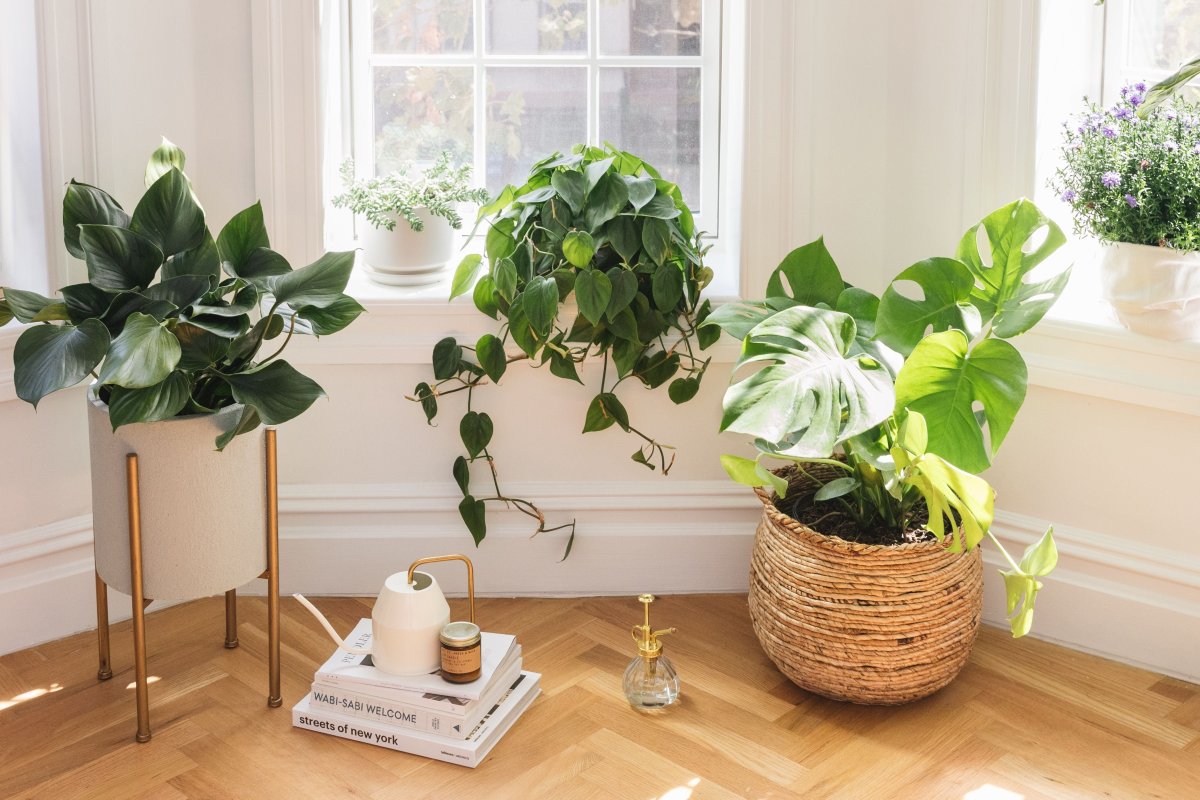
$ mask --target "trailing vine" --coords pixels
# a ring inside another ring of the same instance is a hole
[[[668,383],[668,396],[676,405],[694,398],[710,361],[700,354],[720,336],[716,327],[700,327],[712,308],[700,295],[714,273],[702,262],[707,249],[678,187],[641,159],[621,150],[580,145],[567,155],[556,153],[534,165],[524,186],[507,186],[478,212],[477,227],[487,220],[485,256],[470,254],[458,265],[450,298],[471,292],[477,309],[502,323],[497,332],[484,334],[471,346],[449,336],[436,344],[432,355],[434,381],[418,383],[410,400],[419,402],[432,425],[443,397],[465,392],[466,409],[458,427],[465,454],[456,458],[451,472],[463,495],[458,511],[477,545],[486,537],[486,504],[499,502],[536,520],[538,533],[569,529],[564,559],[574,543],[575,521],[548,527],[545,516],[533,501],[504,494],[490,446],[494,430],[491,416],[474,408],[475,389],[499,382],[511,364],[523,361],[563,379],[583,383],[577,367],[589,359],[602,361],[600,387],[585,411],[582,432],[598,432],[615,426],[639,440],[631,460],[666,475],[674,462],[675,447],[633,426],[616,390],[631,380],[651,390]],[[488,489],[481,494],[471,491],[471,466],[481,461],[488,467]]]

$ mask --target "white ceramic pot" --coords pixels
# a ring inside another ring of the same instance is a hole
[[[237,423],[243,407],[233,405],[211,415],[195,415],[156,422],[128,424],[112,432],[107,406],[95,396],[94,389],[88,392],[95,561],[101,579],[120,592],[131,594],[126,454],[137,453],[139,470],[144,597],[155,599],[183,600],[215,595],[243,585],[266,570],[266,467],[264,427],[236,437],[222,452],[215,451],[215,437]]]
[[[392,231],[376,227],[364,221],[361,230],[364,263],[368,277],[377,283],[400,286],[415,286],[435,283],[443,277],[454,255],[457,233],[446,219],[430,214],[427,209],[419,209],[416,214],[425,222],[423,231],[414,231],[406,220],[398,218]]]
[[[1127,243],[1117,243],[1105,247],[1101,262],[1101,294],[1112,307],[1121,323],[1130,330],[1145,335],[1168,340],[1200,339],[1200,252],[1183,253],[1167,248]]]

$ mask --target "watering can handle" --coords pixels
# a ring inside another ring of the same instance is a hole
[[[297,600],[314,615],[340,649],[352,654],[359,655],[370,655],[372,651],[368,648],[354,647],[346,644],[343,639],[339,636],[323,614],[309,601],[302,595],[294,592],[293,597]]]

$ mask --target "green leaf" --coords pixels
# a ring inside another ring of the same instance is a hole
[[[641,236],[637,225],[632,217],[624,216],[618,216],[608,222],[604,229],[612,246],[626,263],[632,263],[641,246]]]
[[[662,264],[654,273],[651,282],[654,301],[658,309],[666,311],[674,309],[679,303],[683,296],[683,273],[674,263]]]
[[[177,366],[182,354],[179,340],[158,320],[151,316],[135,311],[126,320],[123,331],[112,342],[98,379],[100,384],[120,386],[133,389],[153,386],[165,380]]]
[[[324,253],[315,263],[281,275],[275,275],[267,278],[267,287],[279,303],[289,303],[295,307],[304,306],[326,307],[342,298],[353,267],[355,256],[354,251]]]
[[[175,168],[170,168],[150,186],[134,210],[131,223],[131,228],[155,243],[165,256],[189,250],[202,244],[207,234],[203,211],[194,199],[190,185],[181,171]]]
[[[641,344],[638,335],[637,320],[631,308],[627,307],[615,315],[609,315],[608,328],[613,334],[622,339]]]
[[[257,202],[239,212],[230,219],[219,233],[216,244],[223,266],[231,276],[243,275],[246,265],[255,250],[270,247],[268,234],[265,226],[261,204]]]
[[[512,259],[501,259],[493,264],[493,279],[496,290],[504,300],[511,304],[516,294],[518,278],[516,267]]]
[[[604,313],[611,319],[627,308],[638,293],[638,279],[634,273],[620,267],[613,267],[606,272],[611,289],[611,294]]]
[[[35,292],[8,288],[3,289],[5,303],[11,315],[22,323],[40,322],[70,319],[69,309],[65,302],[48,298]]]
[[[482,542],[486,535],[486,526],[485,505],[482,500],[478,500],[467,494],[460,502],[458,508],[461,517],[477,546]]]
[[[988,467],[1008,432],[1026,394],[1027,370],[1020,353],[1008,342],[996,339],[983,340],[970,352],[967,337],[956,329],[925,337],[912,352],[896,379],[896,410],[917,411],[925,417],[928,427],[928,449],[968,472],[979,473]],[[990,448],[985,445],[984,434],[972,408],[980,402],[986,416]]]
[[[553,173],[551,177],[551,185],[558,194],[564,200],[571,209],[576,215],[582,211],[587,187],[586,180],[582,172],[575,170],[562,170]]]
[[[681,216],[682,212],[670,196],[661,193],[656,195],[644,206],[638,212],[640,216],[664,220],[672,219]]]
[[[183,171],[185,166],[186,158],[182,150],[163,136],[160,145],[152,154],[146,167],[144,179],[146,187],[150,187],[164,174],[173,168]]]
[[[720,456],[721,465],[732,480],[743,485],[754,487],[768,485],[769,481],[764,481],[759,474],[757,461],[733,455],[725,454]]]
[[[211,235],[207,231],[201,243],[192,249],[172,255],[162,267],[163,278],[168,279],[183,275],[197,275],[219,279],[221,274],[220,265],[220,259],[217,247]]]
[[[433,350],[432,361],[434,376],[437,380],[445,380],[453,377],[458,373],[462,360],[462,349],[454,337],[445,337],[435,344]]]
[[[110,343],[109,332],[99,320],[89,319],[76,326],[37,325],[24,331],[16,342],[13,353],[15,389],[18,397],[36,407],[43,397],[53,392],[75,385],[85,378],[104,358]]]
[[[506,371],[507,365],[507,357],[501,340],[493,334],[483,334],[476,344],[476,355],[480,366],[493,382],[498,382]]]
[[[694,398],[698,391],[700,386],[700,380],[694,377],[689,377],[685,378],[678,378],[672,381],[668,388],[668,395],[674,404],[682,404],[689,401]]]
[[[671,379],[679,369],[680,358],[677,353],[668,354],[665,350],[658,350],[652,353],[641,357],[635,367],[638,377],[647,388],[654,389]]]
[[[762,486],[770,486],[776,495],[781,498],[786,497],[789,486],[788,482],[760,462],[755,464],[755,473]]]
[[[625,176],[625,181],[627,189],[628,199],[635,211],[639,211],[655,196],[657,188],[653,179],[648,177]]]
[[[493,261],[512,256],[516,250],[517,244],[512,235],[514,228],[514,221],[510,219],[502,219],[492,224],[489,228],[485,238],[485,251],[489,260]]]
[[[904,449],[914,456],[924,455],[928,449],[928,427],[924,416],[920,413],[911,409],[905,414],[899,430],[898,442]]]
[[[64,195],[63,206],[64,241],[69,253],[76,258],[83,259],[87,256],[79,240],[78,225],[106,225],[127,228],[130,223],[130,217],[111,196],[99,188],[71,180]]]
[[[1027,282],[1028,274],[1065,243],[1066,237],[1058,226],[1028,200],[1022,198],[991,213],[964,235],[955,254],[968,268],[975,279],[970,301],[978,308],[984,322],[991,321],[993,334],[1004,339],[1027,332],[1043,317],[1064,289],[1071,273],[1069,268],[1044,281]],[[990,264],[985,264],[978,248],[978,232],[982,226],[991,249]],[[1029,252],[1024,251],[1043,228],[1047,232],[1040,244]]]
[[[476,278],[482,266],[482,255],[473,253],[466,256],[460,261],[453,278],[450,296],[451,300],[458,296],[463,295],[473,287]]]
[[[612,166],[614,158],[609,157],[586,165],[584,171],[586,182],[586,186],[589,192],[594,189]]]
[[[287,274],[292,271],[291,266],[281,254],[267,248],[257,248],[252,250],[238,268],[234,269],[230,262],[224,262],[225,271],[232,277],[238,277],[265,287],[271,278]]]
[[[217,335],[188,322],[176,325],[171,331],[180,342],[181,354],[178,369],[188,371],[198,371],[214,365],[226,357],[229,350],[229,339]]]
[[[2,327],[13,319],[13,315],[5,299],[4,299],[2,291],[0,291],[0,327]]]
[[[481,412],[469,411],[461,418],[459,431],[462,442],[467,451],[470,458],[475,459],[487,446],[493,437],[493,424],[489,415]]]
[[[750,364],[764,367],[729,387],[724,396],[721,429],[749,434],[773,444],[780,443],[779,451],[796,456],[828,457],[837,443],[863,432],[890,416],[895,402],[891,378],[885,370],[863,363],[861,357],[849,354],[857,332],[853,317],[838,312],[797,306],[776,313],[750,331],[735,370]]]
[[[188,375],[176,369],[161,383],[149,387],[129,389],[118,386],[112,387],[108,404],[110,421],[114,431],[126,424],[158,421],[174,417],[186,406],[191,395],[192,383]]]
[[[114,291],[144,288],[152,282],[164,258],[163,253],[153,241],[127,228],[105,225],[79,225],[79,242],[86,254],[89,282],[98,288]]]
[[[583,429],[583,433],[604,430],[616,423],[625,431],[629,431],[629,424],[627,411],[616,396],[608,391],[597,395],[593,398],[587,410]]]
[[[813,495],[813,499],[818,502],[830,500],[841,497],[854,491],[861,485],[859,481],[852,477],[841,477],[830,481],[819,488]]]
[[[578,275],[575,288],[576,298],[580,312],[586,319],[594,325],[599,323],[607,308],[612,295],[612,286],[608,276],[601,271],[592,269],[583,271]]]
[[[523,292],[521,306],[529,323],[543,339],[548,334],[557,314],[559,300],[557,286],[554,280],[547,276],[536,276],[527,283]]]
[[[287,361],[277,360],[247,372],[221,376],[231,387],[234,399],[238,402],[256,409],[263,422],[269,425],[282,424],[302,414],[320,397],[326,396],[324,390],[314,381],[296,370]]]
[[[249,315],[242,315],[234,317],[226,317],[203,314],[189,317],[187,321],[198,327],[227,339],[231,339],[245,334],[250,327]]]
[[[646,253],[657,264],[662,265],[667,261],[670,255],[671,239],[670,226],[664,220],[651,218],[644,221],[641,236],[642,246]]]
[[[701,330],[716,327],[739,341],[744,340],[755,327],[778,312],[798,305],[795,301],[787,297],[770,297],[760,301],[736,301],[724,303],[713,311],[704,320]]]
[[[115,296],[89,283],[68,285],[60,290],[72,321],[78,324],[86,319],[103,317],[114,302]]]
[[[1035,600],[1038,593],[1043,587],[1042,582],[1033,577],[1024,575],[1014,570],[1001,570],[1005,585],[1010,628],[1013,638],[1019,638],[1025,635],[1031,630]]]
[[[615,217],[624,207],[628,201],[628,194],[625,182],[618,174],[611,173],[603,176],[589,192],[584,213],[585,224],[589,230],[599,230],[602,225]]]
[[[572,231],[567,233],[562,242],[563,255],[569,263],[578,268],[584,268],[588,266],[595,254],[595,246],[591,235],[584,231]]]
[[[499,307],[496,298],[495,281],[489,276],[485,275],[476,282],[472,295],[474,304],[481,312],[494,319],[498,319]]]
[[[251,431],[257,428],[262,424],[262,420],[257,410],[251,406],[244,406],[236,424],[228,430],[219,435],[215,441],[216,451],[222,451],[237,436]]]
[[[892,447],[891,452],[900,480],[907,485],[914,486],[924,498],[929,514],[927,526],[939,541],[945,540],[947,522],[953,535],[948,549],[952,552],[960,551],[964,543],[968,550],[976,546],[989,529],[994,517],[994,492],[986,481],[959,468],[932,452],[912,458],[902,447]]]
[[[534,356],[541,345],[541,341],[529,322],[525,314],[523,296],[519,296],[510,308],[508,316],[509,324],[509,330],[514,342],[530,357]]]
[[[152,300],[136,292],[121,292],[114,297],[109,307],[100,318],[112,334],[119,334],[123,328],[126,321],[131,314],[138,312],[152,317],[160,322],[164,321],[169,314],[177,310],[175,306],[169,302],[158,300]]]
[[[453,463],[452,474],[456,483],[464,496],[469,495],[469,491],[470,475],[468,461],[462,456],[458,456]]]
[[[552,348],[546,348],[543,352],[548,353],[550,361],[550,372],[554,375],[563,379],[572,380],[581,384],[583,383],[578,374],[575,362],[569,355],[565,355]]]
[[[623,378],[631,372],[646,347],[639,342],[622,339],[614,343],[611,350],[614,364],[617,368],[619,378]]]
[[[422,382],[416,385],[414,394],[420,403],[427,420],[427,424],[432,424],[432,420],[436,417],[438,409],[437,399],[431,386],[428,383]]]
[[[942,258],[930,258],[912,265],[899,274],[885,291],[879,303],[876,322],[878,338],[893,349],[907,356],[930,329],[935,333],[951,329],[961,330],[971,337],[980,331],[980,313],[969,301],[975,280],[967,266],[956,259]],[[899,282],[912,282],[920,288],[921,299],[909,299],[896,288]]]
[[[1200,56],[1182,65],[1176,72],[1152,86],[1146,94],[1143,103],[1138,109],[1137,113],[1140,118],[1145,119],[1167,99],[1198,75],[1200,75]]]
[[[151,300],[157,300],[167,302],[178,308],[187,308],[198,302],[211,288],[211,280],[208,276],[180,275],[149,286],[141,294]]]
[[[296,316],[308,324],[311,333],[317,336],[329,335],[343,330],[365,311],[364,307],[350,296],[345,295],[323,308],[309,305],[302,306],[296,309]]]
[[[767,284],[766,294],[768,298],[790,298],[799,304],[813,306],[823,303],[833,309],[845,285],[839,270],[827,249],[822,237],[815,241],[797,248],[790,252],[772,273]]]
[[[190,312],[194,315],[201,315],[231,317],[241,316],[247,314],[258,306],[259,292],[255,285],[246,285],[238,291],[231,302],[218,305],[195,305]]]

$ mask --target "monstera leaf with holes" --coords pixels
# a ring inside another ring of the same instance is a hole
[[[104,190],[71,180],[66,189],[63,205],[64,238],[68,253],[86,262],[88,281],[63,287],[60,299],[7,287],[0,298],[0,326],[14,319],[29,325],[14,347],[14,379],[18,396],[36,407],[46,395],[92,378],[99,398],[108,404],[112,428],[194,414],[211,414],[232,404],[244,405],[240,423],[217,440],[218,449],[261,423],[280,424],[306,411],[323,391],[278,356],[294,334],[328,335],[344,329],[364,310],[344,292],[353,263],[353,252],[327,253],[312,264],[295,270],[270,244],[259,203],[239,212],[214,237],[188,177],[183,151],[165,139],[149,160],[145,173],[146,192],[129,214]],[[264,357],[262,349],[272,339],[281,346]]]
[[[723,401],[722,430],[746,434],[753,438],[754,458],[726,454],[720,462],[734,481],[787,494],[787,483],[766,466],[773,460],[830,465],[841,472],[805,501],[824,506],[819,517],[848,516],[859,526],[891,531],[895,538],[919,524],[952,549],[972,549],[990,537],[1012,567],[1004,572],[1013,635],[1028,633],[1035,596],[1056,560],[1051,532],[1019,562],[1011,558],[991,533],[995,492],[979,474],[990,466],[1013,425],[1026,394],[1028,375],[1022,355],[1009,340],[1029,330],[1044,317],[1065,286],[1071,272],[1048,261],[1065,239],[1057,226],[1024,198],[991,213],[964,235],[953,257],[933,257],[904,268],[879,297],[845,282],[821,239],[791,251],[769,278],[765,298],[728,303],[705,317],[700,330],[720,330],[741,341],[741,355]]]

